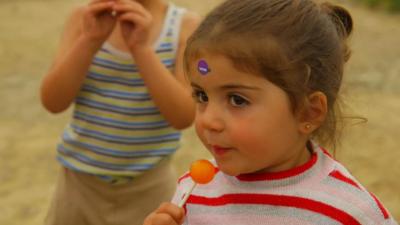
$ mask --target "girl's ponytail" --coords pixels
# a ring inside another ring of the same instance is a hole
[[[339,36],[345,41],[351,34],[353,29],[353,20],[349,12],[344,8],[340,6],[335,5],[326,2],[321,5],[322,8],[330,17],[335,26]],[[350,57],[351,52],[350,51],[346,44],[344,42],[344,61],[347,62]]]

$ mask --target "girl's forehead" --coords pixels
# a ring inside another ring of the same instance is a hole
[[[197,57],[193,58],[189,63],[189,67],[190,67],[189,73],[190,77],[195,78],[205,78],[218,76],[222,76],[227,72],[235,72],[235,69],[229,59],[222,55],[206,54],[202,54]]]
[[[199,60],[198,61],[197,66],[197,70],[200,74],[206,76],[204,75],[208,75],[211,71],[210,67],[205,59],[201,59]]]
[[[222,54],[202,54],[195,57],[188,61],[187,66],[188,64],[188,71],[189,77],[194,77],[198,76],[200,78],[204,78],[216,76],[227,76],[226,78],[234,79],[235,77],[248,76],[259,76],[254,73],[249,71],[245,71],[238,66],[228,57]]]
[[[253,86],[263,87],[267,81],[264,77],[250,73],[238,70],[234,65],[228,58],[221,55],[207,55],[194,59],[190,63],[189,79],[194,86],[209,87],[216,87],[223,86],[231,84],[247,84]]]
[[[191,59],[189,65],[191,69],[191,71],[196,71],[201,74],[203,75],[207,75],[211,72],[212,68],[217,69],[232,67],[234,65],[233,64],[229,58],[221,54],[202,53]]]

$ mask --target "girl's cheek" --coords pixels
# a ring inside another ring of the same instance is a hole
[[[202,129],[200,124],[198,120],[196,118],[194,122],[194,127],[196,132],[198,136],[200,136],[202,132]]]
[[[255,141],[254,138],[254,136],[253,129],[246,126],[241,126],[239,123],[235,130],[231,132],[230,137],[231,135],[230,139],[234,142],[239,145],[246,145]]]
[[[201,126],[200,123],[199,123],[195,121],[195,130],[197,135],[203,143],[204,144],[206,144],[204,137],[204,130]]]
[[[199,124],[199,122],[198,124],[196,120],[194,124],[194,129],[196,132],[197,136],[201,137],[202,131],[201,133],[202,129]]]

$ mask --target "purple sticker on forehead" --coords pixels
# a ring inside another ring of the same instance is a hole
[[[198,65],[198,71],[203,75],[205,75],[211,71],[209,67],[208,66],[207,62],[204,60],[199,60]]]

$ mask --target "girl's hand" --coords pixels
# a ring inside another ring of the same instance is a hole
[[[129,49],[133,52],[137,51],[140,48],[144,48],[151,47],[151,42],[149,36],[153,18],[151,14],[139,3],[135,1],[129,0],[117,0],[115,5],[113,9],[117,12],[119,22],[121,26],[122,35]]]
[[[113,30],[115,26],[117,20],[112,14],[113,7],[115,4],[115,0],[92,0],[86,7],[84,11],[83,18],[83,24],[82,30],[83,30],[82,34],[91,42],[96,45],[101,45],[109,36]]]
[[[183,209],[171,203],[162,203],[158,209],[157,209],[146,218],[143,225],[179,225],[183,223],[184,217],[185,214]]]

